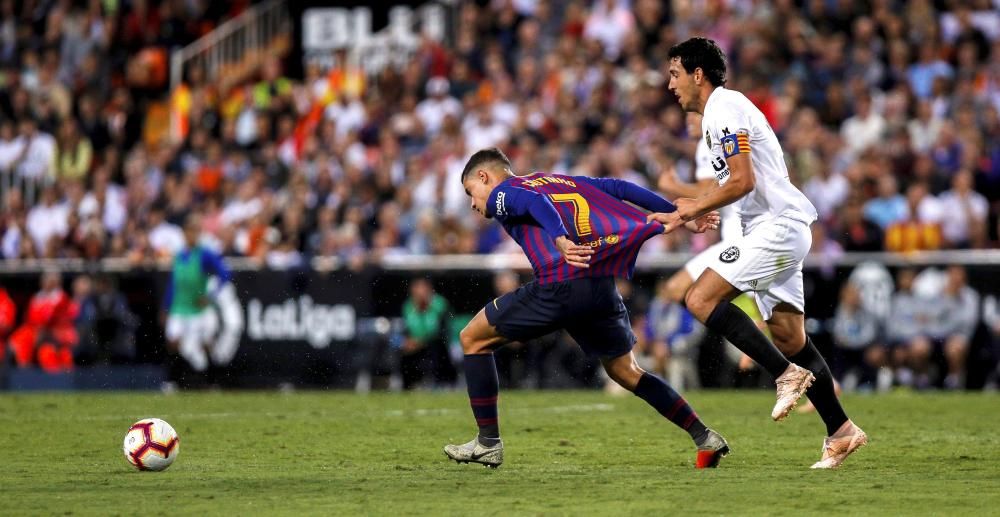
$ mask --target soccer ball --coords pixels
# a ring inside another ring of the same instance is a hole
[[[125,436],[123,448],[126,459],[139,470],[162,471],[171,465],[175,460],[179,452],[179,437],[171,425],[162,420],[154,418],[148,418],[139,421],[132,425]]]

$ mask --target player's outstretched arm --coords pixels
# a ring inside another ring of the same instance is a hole
[[[652,213],[647,216],[647,221],[651,222],[654,221],[661,223],[664,227],[664,234],[670,233],[682,225],[690,231],[694,233],[702,233],[706,231],[718,229],[720,222],[720,216],[717,211],[713,211],[690,221],[684,221],[679,212],[665,213]]]
[[[614,178],[593,178],[580,176],[573,179],[588,182],[618,199],[629,202],[639,207],[652,212],[670,213],[676,209],[673,204],[656,193],[630,182]]]
[[[669,198],[673,199],[685,197],[688,198],[696,198],[707,193],[717,186],[714,179],[705,179],[699,180],[693,183],[686,183],[678,179],[675,168],[672,166],[662,171],[658,179],[657,188]]]
[[[742,153],[729,156],[726,161],[730,171],[730,178],[725,184],[695,199],[687,198],[680,198],[674,201],[681,218],[687,221],[693,220],[709,212],[730,204],[738,200],[753,190],[755,182],[749,153]]]

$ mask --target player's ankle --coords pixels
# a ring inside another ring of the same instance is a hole
[[[485,447],[492,447],[496,445],[501,441],[499,436],[491,437],[484,436],[480,434],[476,437],[479,444]]]
[[[708,428],[702,424],[696,429],[694,429],[695,425],[688,429],[689,433],[693,440],[696,446],[700,447],[704,445],[710,436],[710,432]],[[694,430],[692,433],[692,428]]]

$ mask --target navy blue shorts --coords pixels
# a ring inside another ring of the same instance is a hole
[[[531,282],[490,302],[485,308],[487,320],[504,337],[513,341],[525,341],[537,338],[564,328],[587,354],[607,358],[614,358],[630,352],[636,341],[622,297],[618,292],[613,277],[584,278],[546,284]]]

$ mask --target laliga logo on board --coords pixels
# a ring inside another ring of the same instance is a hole
[[[296,299],[289,299],[280,304],[264,305],[259,299],[253,299],[248,303],[247,326],[247,334],[254,340],[305,340],[315,349],[327,348],[332,340],[346,341],[355,337],[356,329],[356,313],[354,307],[346,304],[334,305],[315,304],[310,296],[304,295]]]

